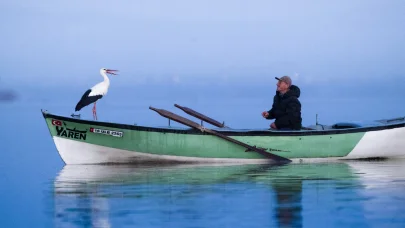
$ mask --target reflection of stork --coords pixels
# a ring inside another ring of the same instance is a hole
[[[102,68],[101,70],[100,68],[100,73],[103,77],[104,79],[105,80],[97,84],[90,89],[89,89],[82,95],[81,99],[77,104],[75,108],[75,111],[79,111],[84,107],[92,103],[94,103],[93,112],[93,117],[96,121],[97,120],[96,107],[96,101],[100,99],[107,94],[110,83],[110,81],[106,74],[111,74],[116,75],[116,70],[112,70],[104,68]]]

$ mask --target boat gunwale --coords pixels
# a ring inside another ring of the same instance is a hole
[[[337,129],[311,130],[287,131],[259,130],[233,129],[229,130],[225,129],[221,129],[211,128],[217,131],[224,135],[229,136],[303,136],[326,135],[333,135],[355,133],[363,133],[372,131],[376,131],[393,129],[398,128],[405,127],[405,122],[400,122],[402,123],[371,126],[353,128]],[[130,130],[143,131],[167,133],[182,134],[207,135],[207,133],[202,132],[199,130],[191,128],[187,128],[181,129],[177,128],[161,127],[143,126],[120,123],[110,122],[96,121],[81,119],[73,118],[65,116],[60,115],[52,114],[48,112],[41,110],[44,118],[54,118],[58,120],[70,121],[76,123],[85,124],[108,127],[120,129],[125,130]]]

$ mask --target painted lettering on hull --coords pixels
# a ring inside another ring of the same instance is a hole
[[[74,129],[64,128],[65,127],[56,126],[57,136],[58,136],[75,139],[82,140],[86,140],[87,136],[87,131],[82,131]]]

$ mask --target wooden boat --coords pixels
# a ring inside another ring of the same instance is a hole
[[[150,109],[169,119],[188,126],[183,128],[141,126],[89,120],[58,115],[42,110],[43,115],[57,149],[63,161],[67,164],[141,163],[156,162],[163,163],[170,162],[191,163],[200,162],[243,163],[277,163],[330,161],[344,159],[359,159],[379,157],[386,158],[405,157],[405,117],[379,120],[367,124],[347,123],[338,123],[326,126],[317,124],[313,126],[309,126],[297,131],[283,131],[267,129],[233,129],[192,109],[175,104],[176,107],[191,115],[216,127],[217,128],[207,128],[190,120],[165,110],[150,107]]]

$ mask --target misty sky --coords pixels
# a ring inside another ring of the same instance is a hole
[[[361,0],[353,1],[248,1],[230,0],[214,1],[210,0],[198,1],[131,1],[127,0],[103,1],[28,1],[14,0],[1,2],[0,27],[2,33],[0,48],[2,54],[0,58],[1,82],[11,85],[16,84],[18,80],[39,85],[68,85],[75,83],[91,85],[101,80],[98,69],[105,67],[120,70],[121,75],[113,80],[116,85],[132,85],[159,83],[186,83],[262,84],[264,80],[286,74],[292,76],[295,83],[302,85],[314,83],[314,79],[326,86],[349,83],[353,79],[375,83],[405,76],[405,23],[405,1],[400,0],[380,1]]]

